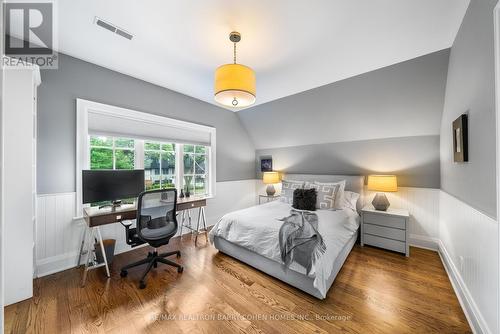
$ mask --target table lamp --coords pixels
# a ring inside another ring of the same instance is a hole
[[[397,192],[397,179],[395,175],[368,175],[368,190],[377,191],[377,193],[372,202],[372,204],[376,210],[386,211],[390,204],[384,192]]]
[[[266,189],[266,192],[268,196],[272,196],[274,195],[276,191],[273,184],[281,182],[280,181],[278,172],[264,172],[263,175],[263,183],[268,185]]]

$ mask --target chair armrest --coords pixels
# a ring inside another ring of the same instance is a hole
[[[124,227],[128,229],[133,223],[133,221],[129,220],[125,220],[127,221],[120,221],[120,222]]]

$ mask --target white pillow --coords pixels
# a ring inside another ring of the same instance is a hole
[[[360,196],[360,194],[354,192],[348,191],[344,191],[344,195],[343,206],[344,208],[348,208],[354,211],[355,212],[357,212],[357,202]]]
[[[334,204],[333,209],[343,209],[343,205],[344,193],[346,183],[345,179],[341,181],[337,182],[328,182],[324,183],[316,181],[315,180],[314,184],[321,185],[326,185],[333,186],[338,185],[339,187],[335,200]]]

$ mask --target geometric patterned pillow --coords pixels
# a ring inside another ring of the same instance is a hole
[[[280,197],[280,201],[291,205],[293,204],[293,193],[295,189],[299,189],[303,188],[304,183],[303,181],[283,180],[282,181],[282,187]]]
[[[324,186],[325,185],[331,185],[329,186],[339,185],[339,187],[338,191],[336,195],[335,201],[333,209],[343,209],[344,195],[346,183],[345,179],[341,181],[337,182],[322,183],[317,181],[313,182],[318,185]]]
[[[322,184],[316,183],[306,182],[303,189],[315,189],[317,194],[316,207],[318,209],[335,209],[335,204],[336,198],[338,194],[340,186],[339,184],[325,184],[327,183]]]

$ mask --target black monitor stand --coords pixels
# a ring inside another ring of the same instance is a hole
[[[122,200],[114,200],[113,199],[112,204],[107,205],[99,206],[99,209],[110,207],[113,209],[111,210],[113,210],[121,206],[122,202]]]

